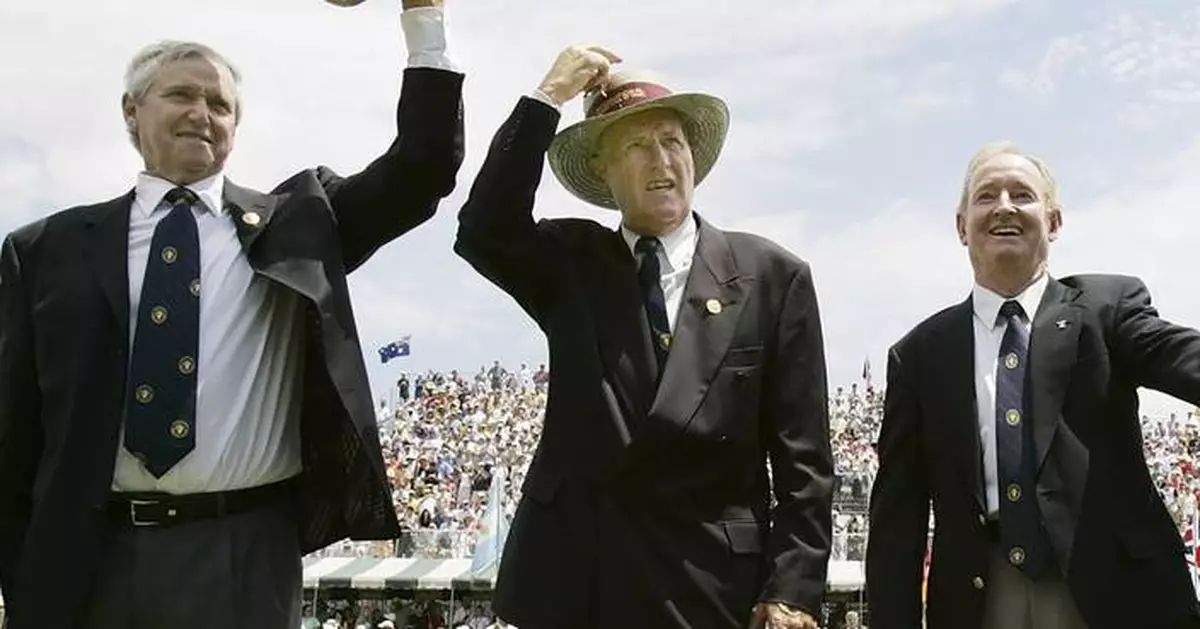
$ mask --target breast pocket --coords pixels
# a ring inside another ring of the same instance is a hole
[[[759,412],[762,371],[762,366],[751,353],[736,355],[737,362],[723,364],[718,371],[710,388],[705,406],[707,421],[719,435],[748,444],[756,444],[758,440]]]
[[[737,347],[729,349],[722,364],[722,368],[732,368],[756,366],[760,364],[762,359],[763,350],[762,346],[749,346],[747,347]]]

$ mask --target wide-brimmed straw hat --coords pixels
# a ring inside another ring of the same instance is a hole
[[[612,73],[604,91],[593,91],[586,94],[583,103],[585,119],[558,132],[548,149],[548,159],[552,170],[561,184],[577,197],[591,204],[610,209],[619,209],[607,184],[589,168],[589,161],[598,154],[599,141],[604,131],[615,122],[634,114],[652,109],[669,109],[678,113],[693,154],[694,170],[694,185],[699,185],[713,167],[725,142],[729,121],[728,108],[724,101],[711,95],[695,92],[674,93],[657,77],[646,71],[625,70]]]

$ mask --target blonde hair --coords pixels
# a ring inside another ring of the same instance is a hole
[[[1007,141],[1000,141],[987,144],[977,151],[968,164],[965,175],[959,204],[957,210],[959,214],[964,213],[967,207],[971,181],[978,168],[989,160],[1000,155],[1015,155],[1024,158],[1032,163],[1046,184],[1047,192],[1043,201],[1048,209],[1054,211],[1061,211],[1061,206],[1058,199],[1058,184],[1046,163],[1038,157],[1021,150],[1014,143]]]

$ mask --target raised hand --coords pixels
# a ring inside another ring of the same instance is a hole
[[[597,88],[603,88],[607,82],[611,64],[620,62],[621,58],[615,53],[603,47],[573,45],[562,51],[558,56],[539,87],[540,91],[560,105],[571,100],[582,92]]]

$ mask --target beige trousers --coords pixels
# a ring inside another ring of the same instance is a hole
[[[993,554],[989,571],[983,625],[983,629],[1087,629],[1073,601],[1065,580],[1059,575],[1032,581],[1008,563],[1006,558],[998,551]]]

